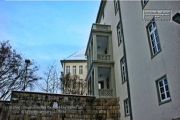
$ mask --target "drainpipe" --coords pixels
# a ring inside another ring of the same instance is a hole
[[[127,89],[129,102],[130,112],[130,120],[133,120],[132,110],[131,101],[130,88],[129,81],[128,72],[127,61],[126,52],[125,43],[123,30],[123,26],[121,16],[121,14],[120,1],[118,1],[119,14],[119,18],[121,23],[123,36],[123,42],[122,40],[123,46],[123,48],[124,56],[126,64],[124,65],[126,65],[127,75]]]

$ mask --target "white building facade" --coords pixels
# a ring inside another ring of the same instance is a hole
[[[170,21],[165,19],[159,20],[152,16],[148,21],[143,21],[143,14],[144,10],[170,10],[170,18],[171,18],[180,12],[180,2],[178,1],[125,1],[109,1],[103,0],[101,2],[96,21],[92,26],[88,43],[86,50],[87,62],[87,70],[88,70],[86,79],[89,83],[88,90],[88,95],[94,95],[97,97],[119,97],[121,120],[167,120],[180,119],[180,79],[180,30],[179,23],[172,20]]]

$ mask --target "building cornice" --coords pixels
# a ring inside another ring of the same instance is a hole
[[[101,33],[109,34],[113,32],[111,30],[107,28],[107,30],[104,30],[100,29],[102,30],[92,27],[94,26],[98,25],[96,26],[100,25],[104,26],[111,27],[110,25],[105,25],[97,23],[93,23],[91,29],[88,41],[85,53],[85,56],[87,56],[87,52],[88,52],[89,45],[91,42],[92,38],[90,37],[92,37],[92,33],[100,33],[103,34]]]

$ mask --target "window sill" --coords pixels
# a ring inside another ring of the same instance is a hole
[[[156,53],[157,54],[151,55],[151,59],[152,59],[158,54],[162,51],[162,49],[160,50]]]
[[[127,80],[123,81],[122,82],[123,85]]]
[[[118,42],[118,48],[120,46],[122,42],[120,42],[119,44]]]
[[[130,116],[130,112],[129,114],[125,114],[125,118],[126,117]]]
[[[159,105],[165,104],[166,103],[171,102],[171,98],[167,100],[159,103]]]
[[[118,11],[119,10],[115,10],[115,17],[117,15]]]

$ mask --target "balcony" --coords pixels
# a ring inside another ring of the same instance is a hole
[[[91,29],[91,33],[90,34],[86,51],[85,55],[87,56],[87,70],[89,70],[93,67],[91,66],[93,62],[96,63],[100,63],[104,64],[111,63],[109,64],[113,63],[113,56],[112,39],[112,34],[111,25],[97,24],[93,24]]]
[[[112,52],[111,41],[110,36],[97,35],[96,38],[96,48],[95,53],[94,53],[96,57],[95,56],[96,60],[111,61],[112,59]]]
[[[97,54],[97,60],[111,60],[111,55],[105,54]]]
[[[103,97],[104,98],[113,97],[113,89],[99,89],[99,97],[102,98]]]

